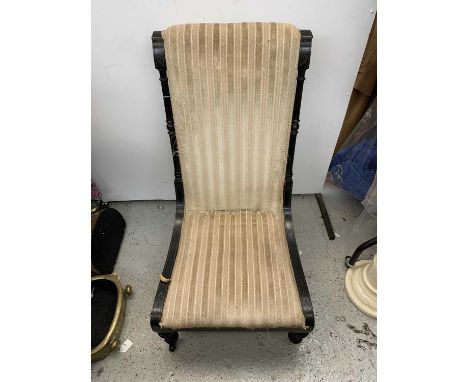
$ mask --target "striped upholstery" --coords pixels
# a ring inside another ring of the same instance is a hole
[[[234,327],[251,328],[304,327],[304,318],[299,301],[297,289],[289,258],[282,216],[271,212],[257,212],[243,211],[189,212],[184,219],[180,247],[164,309],[161,326],[175,329],[193,327]]]
[[[193,24],[173,26],[163,32],[170,90],[184,186],[186,207],[191,211],[220,210],[269,210],[278,211],[282,204],[282,194],[297,73],[300,32],[292,25],[269,23],[243,23],[239,24]]]
[[[168,76],[185,193],[185,214],[179,248],[163,312],[161,326],[177,329],[199,327],[234,327],[253,328],[304,327],[304,320],[286,243],[282,207],[285,170],[297,73],[300,33],[293,25],[270,23],[243,23],[239,24],[190,24],[173,26],[163,32]]]

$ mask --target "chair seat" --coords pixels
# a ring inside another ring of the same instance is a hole
[[[178,329],[201,328],[243,328],[250,329],[291,328],[305,328],[305,321],[291,264],[285,234],[283,215],[272,212],[241,211],[185,212],[178,253],[174,267],[160,325],[164,328]]]

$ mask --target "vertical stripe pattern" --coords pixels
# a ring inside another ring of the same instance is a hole
[[[297,72],[300,33],[293,25],[274,23],[242,23],[238,24],[188,24],[173,26],[163,32],[170,90],[184,184],[186,210],[191,211],[241,210],[279,211],[282,203],[282,189],[284,178]]]
[[[273,328],[303,328],[305,324],[285,239],[283,217],[271,212],[242,211],[188,212],[184,218],[180,246],[163,312],[161,326],[175,329],[199,327]]]
[[[170,91],[185,193],[185,214],[179,248],[163,312],[161,326],[175,329],[201,327],[272,328],[303,328],[305,324],[286,242],[282,209],[285,172],[297,73],[300,33],[293,25],[274,23],[242,23],[238,24],[189,24],[172,26],[163,32]]]

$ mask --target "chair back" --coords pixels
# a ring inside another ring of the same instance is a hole
[[[185,207],[187,211],[238,210],[271,211],[280,212],[283,205],[283,191],[298,71],[298,59],[301,37],[300,31],[290,24],[272,23],[230,23],[226,24],[188,24],[172,26],[163,32],[167,73],[185,197]]]

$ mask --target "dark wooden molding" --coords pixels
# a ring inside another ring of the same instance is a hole
[[[299,52],[298,67],[299,70],[306,70],[309,68],[311,53],[311,48],[313,36],[311,30],[300,30],[301,35],[300,50]]]
[[[176,206],[175,221],[172,236],[168,253],[162,274],[163,278],[170,279],[174,265],[178,250],[184,213],[184,192],[182,174],[180,162],[171,101],[167,75],[167,71],[164,48],[164,43],[161,32],[155,31],[152,36],[154,64],[157,70],[159,71],[166,117],[166,126],[169,136],[171,146],[174,169],[174,182],[176,197]],[[167,294],[169,283],[159,282],[150,319],[151,327],[156,331],[161,331],[159,324],[161,320],[164,304]]]
[[[152,36],[153,52],[153,56],[156,69],[160,71],[162,70],[166,70],[166,63],[164,49],[164,42],[161,31],[154,31]]]
[[[301,37],[298,64],[298,72],[295,97],[293,111],[286,169],[286,172],[283,195],[283,209],[285,221],[285,231],[293,270],[304,316],[309,331],[313,330],[315,323],[313,307],[298,251],[293,224],[291,206],[293,183],[293,166],[295,151],[296,139],[299,131],[300,119],[299,120],[302,97],[303,87],[305,76],[305,72],[309,67],[311,51],[312,38],[312,34],[310,30],[301,30]]]

